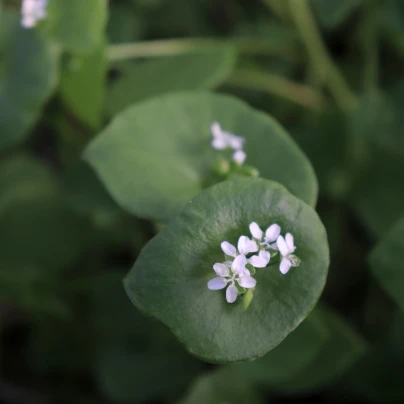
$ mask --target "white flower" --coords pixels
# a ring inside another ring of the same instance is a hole
[[[223,130],[218,122],[214,122],[211,126],[211,132],[213,136],[212,143],[211,143],[214,148],[218,150],[223,150],[229,148],[233,149],[234,151],[232,158],[237,164],[242,165],[246,158],[246,153],[242,150],[245,140],[244,138]]]
[[[244,162],[246,158],[246,153],[242,150],[239,150],[235,151],[232,157],[235,162],[239,165],[242,165]]]
[[[256,280],[250,276],[249,272],[244,266],[248,263],[244,255],[238,255],[233,262],[227,261],[223,263],[217,263],[212,267],[218,276],[210,280],[207,285],[210,290],[220,290],[225,288],[230,283],[226,291],[226,299],[228,303],[232,303],[236,301],[238,294],[238,290],[235,282],[238,282],[239,285],[244,288],[253,288],[256,284]]]
[[[286,274],[292,266],[296,267],[300,265],[300,259],[292,253],[296,250],[294,243],[294,239],[291,233],[287,233],[285,237],[279,236],[277,240],[277,245],[279,250],[282,257],[280,265],[280,271],[282,274]]]
[[[39,20],[45,19],[47,14],[46,11],[48,0],[23,0],[21,11],[22,16],[21,23],[23,27],[27,28],[31,28],[35,26]]]
[[[215,149],[220,150],[225,149],[229,147],[235,150],[242,150],[245,140],[243,137],[237,136],[226,131],[223,131],[219,123],[215,121],[211,126],[211,132],[213,136],[212,145]]]
[[[264,250],[261,250],[258,255],[251,256],[248,260],[248,263],[257,268],[265,268],[268,264],[270,260],[270,253]]]
[[[257,243],[253,240],[252,240],[245,236],[241,236],[238,241],[238,246],[237,244],[238,252],[237,250],[233,245],[226,241],[225,241],[221,243],[221,247],[223,251],[227,256],[236,257],[241,254],[242,255],[246,255],[250,253],[256,252],[258,251],[258,247]]]
[[[265,235],[256,222],[252,222],[249,227],[251,233],[253,238],[257,239],[261,246],[269,247],[277,250],[278,248],[276,243],[274,243],[278,238],[280,234],[281,229],[278,224],[273,224],[266,229]]]

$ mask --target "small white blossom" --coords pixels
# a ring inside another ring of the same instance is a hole
[[[235,135],[229,132],[223,130],[218,122],[214,122],[211,126],[211,131],[213,138],[211,143],[214,148],[218,150],[224,150],[230,148],[234,150],[232,158],[237,164],[242,165],[246,158],[246,154],[243,150],[245,140],[243,137]]]
[[[235,151],[232,157],[235,162],[239,165],[242,165],[244,162],[246,158],[246,153],[242,150],[239,150]]]
[[[31,28],[35,26],[38,21],[45,19],[47,14],[46,9],[48,0],[23,0],[21,11],[22,16],[21,21],[21,25],[25,28]]]
[[[250,253],[257,252],[259,247],[255,241],[250,239],[246,236],[241,236],[238,241],[237,249],[233,245],[226,241],[221,243],[221,247],[223,251],[227,256],[236,257],[239,255],[246,255]]]
[[[275,242],[278,238],[280,234],[281,230],[280,226],[277,224],[273,224],[266,229],[265,235],[257,223],[252,222],[249,227],[253,238],[257,239],[261,246],[268,247],[278,250],[277,244]]]
[[[296,249],[294,243],[294,239],[291,233],[287,233],[285,237],[279,236],[277,240],[277,245],[279,250],[282,257],[280,264],[280,271],[282,274],[286,274],[292,266],[295,267],[299,266],[300,262],[299,258],[293,254]]]
[[[268,264],[270,260],[270,253],[264,250],[261,250],[258,255],[251,256],[248,260],[248,263],[257,268],[265,268]]]
[[[225,288],[230,283],[226,291],[226,299],[228,303],[232,303],[236,301],[238,294],[238,290],[235,281],[243,288],[253,288],[256,284],[256,280],[250,276],[250,272],[246,269],[247,259],[242,255],[238,255],[233,262],[227,261],[223,263],[217,263],[212,267],[218,276],[210,280],[207,285],[210,290],[220,290]]]

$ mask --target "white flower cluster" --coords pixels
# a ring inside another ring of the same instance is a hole
[[[21,11],[22,16],[21,21],[21,25],[25,28],[31,28],[35,26],[38,21],[45,19],[47,14],[46,10],[48,2],[48,0],[23,0]]]
[[[213,148],[217,150],[224,150],[229,148],[233,150],[232,158],[237,164],[242,165],[246,158],[246,154],[243,150],[243,148],[245,141],[244,137],[237,136],[226,131],[223,131],[219,123],[215,121],[211,126],[211,131],[213,138],[211,143]]]
[[[246,289],[255,288],[257,281],[252,277],[251,270],[255,273],[255,268],[265,268],[269,264],[271,257],[271,252],[267,250],[272,250],[272,255],[276,255],[279,251],[281,257],[279,270],[282,274],[286,274],[292,266],[297,267],[300,263],[300,259],[293,254],[296,249],[294,243],[294,239],[291,233],[287,233],[284,238],[281,234],[281,227],[277,224],[273,224],[266,229],[265,233],[262,231],[257,223],[253,222],[249,226],[252,238],[242,235],[238,241],[237,248],[225,240],[221,244],[221,248],[225,255],[226,260],[222,263],[214,263],[213,268],[217,276],[209,281],[207,285],[210,290],[220,290],[227,287],[226,294],[226,299],[228,303],[236,302],[239,292],[236,281],[240,287]],[[246,256],[252,253],[258,253],[249,257]],[[250,264],[250,270],[246,267]]]

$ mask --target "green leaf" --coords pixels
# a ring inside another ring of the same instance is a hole
[[[28,156],[20,155],[4,160],[0,165],[0,263],[5,270],[9,264],[30,268],[62,269],[71,265],[80,253],[83,240],[81,236],[82,223],[79,217],[74,214],[65,201],[63,192],[54,174],[45,166],[38,161]]]
[[[398,219],[403,215],[404,197],[404,189],[402,185],[402,173],[404,169],[404,161],[402,157],[394,155],[379,148],[373,152],[370,160],[368,166],[356,184],[350,197],[350,202],[360,218],[361,218],[374,237],[378,238],[383,237]]]
[[[369,262],[373,273],[387,293],[391,296],[402,310],[404,310],[404,292],[402,287],[404,280],[404,218],[401,218],[378,244],[369,257]]]
[[[158,399],[171,401],[192,379],[199,370],[201,364],[185,352],[168,331],[163,326],[140,315],[131,304],[125,295],[120,274],[116,272],[99,276],[95,282],[91,300],[93,312],[92,319],[96,337],[95,343],[96,351],[96,358],[94,371],[97,383],[103,394],[113,401],[121,402],[136,403]]]
[[[247,380],[240,377],[240,375],[233,371],[231,367],[227,366],[223,368],[201,376],[193,383],[188,394],[177,404],[206,404],[241,403],[258,404],[264,402],[255,389],[251,386]],[[266,404],[269,401],[265,400]]]
[[[310,312],[321,294],[325,282],[329,260],[329,254],[325,230],[315,212],[307,205],[294,197],[282,186],[274,182],[257,178],[241,178],[219,183],[198,195],[151,241],[146,245],[125,281],[126,290],[133,303],[143,312],[159,320],[169,327],[191,353],[209,362],[226,363],[249,360],[263,355],[279,344]],[[300,267],[292,269],[287,276],[281,275],[276,262],[271,267],[257,270],[254,297],[248,309],[244,310],[241,299],[232,305],[226,302],[224,291],[212,291],[207,288],[207,282],[214,277],[213,264],[225,260],[219,244],[225,240],[235,244],[241,235],[249,234],[248,227],[254,220],[264,228],[273,223],[279,223],[284,233],[290,232],[295,236],[298,257],[302,260]]]
[[[3,13],[0,17],[0,50],[3,65],[0,69],[0,150],[13,146],[23,141],[28,136],[29,131],[39,118],[42,108],[54,90],[57,80],[58,53],[54,46],[36,30],[27,30],[20,26],[19,16],[9,13]]]
[[[108,112],[112,117],[130,105],[146,99],[173,91],[207,89],[214,88],[223,82],[233,69],[236,61],[236,52],[232,46],[213,48],[209,51],[167,57],[136,63],[125,67],[119,78],[114,81],[108,96]]]
[[[330,337],[328,328],[324,324],[317,308],[315,308],[311,314],[298,326],[298,328],[288,335],[282,343],[263,357],[251,362],[235,365],[234,368],[241,374],[243,378],[253,382],[269,386],[275,386],[280,383],[289,381],[304,370],[313,361]]]
[[[67,309],[60,299],[61,290],[65,289],[63,282],[63,271],[70,268],[80,256],[86,241],[87,224],[71,210],[65,201],[63,192],[54,173],[40,162],[26,155],[18,155],[2,161],[0,165],[0,300],[12,303],[30,312],[62,315],[66,315]]]
[[[101,122],[105,96],[105,87],[107,68],[105,56],[105,47],[103,45],[93,53],[82,56],[72,56],[65,65],[62,72],[60,90],[61,97],[72,113],[80,120],[91,128],[96,129],[100,127]]]
[[[104,0],[68,0],[51,0],[48,5],[48,15],[43,25],[44,30],[50,37],[56,41],[66,50],[75,53],[89,53],[93,52],[100,47],[104,38],[104,31],[107,19],[107,2]]]
[[[283,184],[295,195],[311,205],[315,204],[317,193],[317,183],[310,163],[288,135],[271,117],[252,109],[242,102],[231,97],[206,93],[178,93],[164,96],[139,104],[120,114],[104,132],[90,144],[85,153],[85,159],[94,167],[100,178],[116,201],[126,210],[139,216],[156,220],[167,221],[180,211],[189,200],[203,189],[205,184],[212,176],[212,169],[219,153],[211,147],[210,125],[215,121],[220,122],[223,128],[246,138],[245,148],[247,155],[246,164],[256,167],[262,177],[275,180]]]
[[[319,389],[341,377],[345,373],[352,368],[365,353],[367,348],[365,341],[337,313],[322,306],[316,306],[316,315],[321,317],[323,324],[328,330],[328,337],[309,365],[296,374],[289,381],[279,382],[273,387],[288,394],[300,394],[305,391]]]
[[[321,24],[325,27],[331,29],[335,28],[339,25],[343,23],[361,4],[362,0],[311,0],[312,6],[316,15],[319,19]]]

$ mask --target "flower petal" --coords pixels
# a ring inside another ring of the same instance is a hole
[[[249,226],[250,231],[253,237],[259,240],[263,239],[262,238],[263,233],[259,226],[256,222],[252,222]]]
[[[238,295],[238,291],[237,287],[233,284],[232,284],[227,288],[226,293],[226,299],[228,303],[232,303],[236,301]]]
[[[223,132],[219,123],[215,121],[216,122],[213,122],[210,129],[211,129],[211,132],[214,137],[221,137],[223,136]]]
[[[217,277],[210,280],[207,285],[210,290],[219,290],[225,288],[228,282],[223,278],[221,277]]]
[[[279,225],[277,224],[272,224],[272,225],[268,227],[265,233],[265,242],[270,243],[276,241],[280,234],[281,229]]]
[[[235,151],[232,157],[235,162],[239,165],[242,165],[247,157],[245,152],[242,150],[238,150],[236,151]]]
[[[237,150],[241,150],[243,147],[245,140],[245,138],[233,134],[227,131],[223,131],[223,136],[227,138],[228,144],[232,149]]]
[[[261,250],[259,254],[253,256],[248,259],[248,263],[252,265],[257,268],[263,268],[267,266],[270,260],[270,253],[264,250]]]
[[[279,250],[282,255],[282,256],[286,256],[290,253],[289,252],[287,245],[283,236],[279,236],[277,239],[277,245]]]
[[[233,273],[238,274],[240,274],[244,272],[245,271],[245,267],[247,263],[247,260],[245,256],[243,255],[238,255],[234,260],[232,264],[232,269]]]
[[[285,258],[282,258],[280,265],[280,271],[282,274],[286,274],[289,270],[291,266],[291,261],[290,263],[289,259],[284,257]]]
[[[250,276],[243,276],[245,277],[241,277],[238,281],[239,285],[245,288],[252,288],[256,286],[256,280]]]
[[[294,239],[292,234],[291,233],[287,233],[285,237],[285,239],[289,252],[289,253],[293,253],[295,251],[296,247],[294,245]]]
[[[213,138],[211,143],[212,147],[216,149],[217,150],[222,150],[227,148],[228,146],[228,145],[224,138],[220,137],[217,137]]]
[[[222,263],[215,263],[213,266],[213,268],[217,275],[224,278],[224,277],[228,277],[230,274],[228,266]]]
[[[224,253],[229,256],[236,257],[237,255],[237,251],[235,247],[228,242],[226,241],[225,241],[221,243],[221,247]]]
[[[238,249],[240,253],[246,255],[246,254],[258,251],[258,247],[256,242],[252,240],[251,240],[246,236],[242,236],[239,238],[238,245]]]

